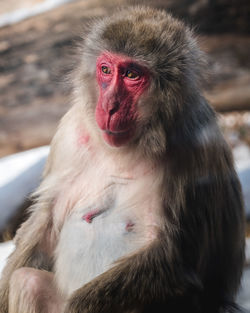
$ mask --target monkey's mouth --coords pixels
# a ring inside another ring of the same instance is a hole
[[[118,131],[103,130],[103,135],[104,139],[108,144],[112,146],[119,147],[124,145],[128,143],[132,136],[132,129],[128,129],[130,130]]]
[[[115,136],[119,136],[117,137],[127,135],[129,132],[129,130],[121,131],[116,131],[104,130],[104,132],[108,135]]]

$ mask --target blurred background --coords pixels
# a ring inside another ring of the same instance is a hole
[[[14,192],[12,187],[5,189],[4,176],[15,169],[16,159],[7,158],[12,154],[49,144],[59,120],[70,106],[69,97],[71,87],[62,80],[71,69],[74,59],[72,47],[80,34],[84,36],[84,25],[95,17],[111,14],[113,10],[119,7],[134,4],[144,4],[167,10],[175,16],[180,18],[195,29],[201,48],[208,54],[208,83],[203,87],[207,98],[218,114],[219,122],[226,139],[233,150],[237,167],[243,186],[246,206],[247,228],[246,236],[250,236],[249,220],[250,216],[250,0],[244,0],[104,0],[0,0],[0,212],[6,210],[6,198],[11,199]],[[25,217],[23,212],[29,204],[27,196],[18,203],[18,210],[14,210],[15,214],[0,223],[0,240],[5,241],[4,233],[8,227],[8,239],[14,235],[16,228]],[[36,182],[32,181],[32,189],[36,184],[48,151],[43,149],[38,154],[37,162],[39,166],[32,169],[32,173],[36,173]]]

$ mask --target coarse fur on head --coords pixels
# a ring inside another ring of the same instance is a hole
[[[99,93],[97,87],[92,85],[96,74],[96,61],[103,52],[112,53],[129,57],[148,69],[150,77],[150,87],[140,98],[137,104],[138,116],[136,134],[130,144],[135,145],[145,154],[153,158],[164,155],[169,145],[170,138],[176,127],[183,115],[187,118],[183,127],[189,129],[189,121],[197,119],[195,115],[200,111],[199,106],[206,106],[199,92],[199,87],[203,78],[200,69],[204,59],[189,28],[180,21],[176,20],[164,11],[158,11],[150,8],[135,7],[124,10],[119,10],[111,18],[107,17],[96,21],[87,35],[80,50],[80,64],[77,71],[76,90],[82,89],[82,93],[86,94],[85,90],[90,91],[91,98],[87,110],[91,113],[98,100],[95,95]]]

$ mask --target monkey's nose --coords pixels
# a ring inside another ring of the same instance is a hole
[[[110,116],[114,114],[114,113],[118,111],[120,104],[118,101],[115,101],[111,103],[108,105],[108,112]]]

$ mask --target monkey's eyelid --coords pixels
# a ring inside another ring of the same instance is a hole
[[[126,69],[125,76],[126,77],[130,79],[135,80],[139,78],[141,76],[139,72],[133,69],[128,69],[127,71]]]
[[[105,74],[111,74],[111,70],[108,66],[102,65],[101,67],[101,71]]]

